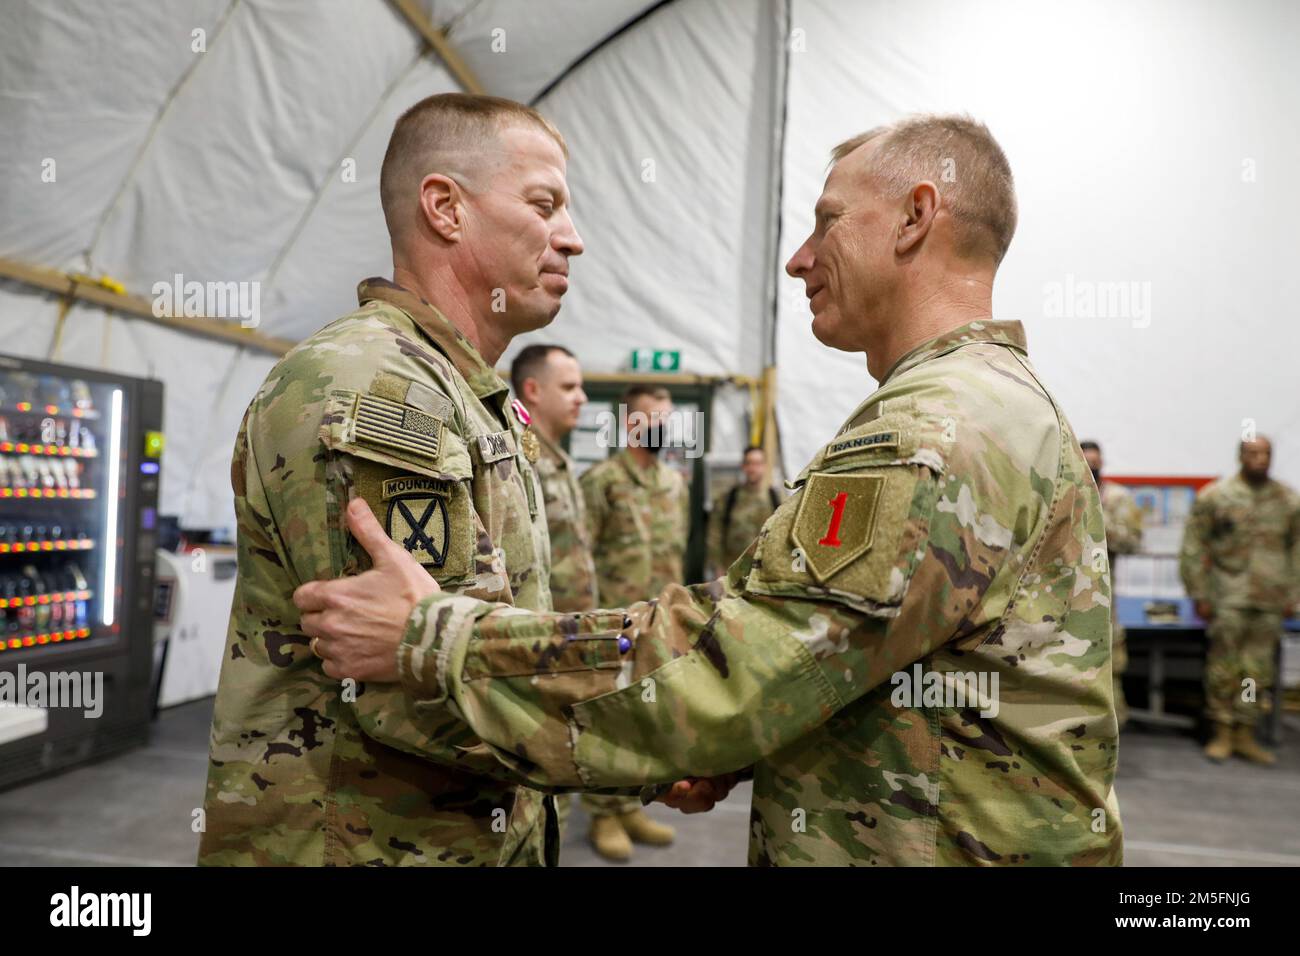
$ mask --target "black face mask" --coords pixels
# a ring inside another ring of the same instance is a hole
[[[645,431],[645,449],[657,455],[662,450],[663,444],[663,426],[660,424],[653,424]]]
[[[1101,482],[1101,475],[1099,470],[1095,469],[1091,469],[1091,472],[1094,478],[1094,481],[1099,489]]]

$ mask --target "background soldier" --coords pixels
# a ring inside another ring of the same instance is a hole
[[[514,767],[540,785],[619,786],[676,781],[665,801],[682,807],[707,806],[728,786],[707,781],[753,766],[750,860],[753,865],[1118,865],[1122,857],[1121,828],[1113,786],[1118,744],[1110,675],[1110,598],[1100,497],[1065,417],[1032,369],[1020,323],[992,321],[993,277],[1015,230],[1016,210],[1010,167],[988,129],[964,116],[925,116],[870,131],[840,144],[816,210],[816,228],[786,266],[807,285],[816,338],[841,351],[866,352],[869,373],[881,383],[794,481],[796,489],[724,579],[687,588],[669,583],[653,601],[575,616],[521,612],[434,590],[361,507],[348,511],[354,534],[374,548],[377,570],[352,579],[308,583],[294,595],[306,631],[321,636],[321,652],[341,671],[400,683],[427,708],[446,701]]]
[[[1080,446],[1098,487],[1105,520],[1107,548],[1113,586],[1115,569],[1114,559],[1116,555],[1137,553],[1142,543],[1142,512],[1133,496],[1123,485],[1102,478],[1103,456],[1099,445],[1092,441],[1083,441]],[[1112,598],[1112,669],[1114,677],[1114,694],[1117,719],[1121,729],[1127,721],[1128,711],[1122,685],[1122,674],[1126,671],[1128,661],[1124,629],[1119,623],[1117,599]]]
[[[420,101],[397,121],[381,171],[381,198],[392,242],[395,282],[370,278],[359,287],[360,308],[301,342],[274,368],[246,413],[232,464],[238,531],[238,576],[225,657],[215,704],[201,864],[469,865],[553,862],[558,850],[542,793],[516,784],[482,741],[444,713],[415,708],[398,685],[359,684],[318,661],[290,598],[300,583],[354,572],[370,563],[342,523],[348,501],[360,499],[426,582],[436,578],[446,589],[535,610],[549,609],[546,531],[539,488],[527,455],[530,436],[492,365],[513,335],[549,324],[559,309],[569,258],[584,251],[567,210],[566,148],[560,134],[539,113],[511,101],[447,93]]]
[[[600,604],[622,607],[652,597],[668,584],[684,582],[683,560],[689,531],[689,491],[677,470],[659,460],[666,423],[673,410],[670,392],[662,386],[635,384],[626,389],[620,400],[627,410],[627,447],[588,469],[580,479],[594,550]],[[647,817],[638,798],[583,794],[584,807],[592,814],[591,841],[597,852],[608,859],[619,861],[630,859],[633,841],[654,845],[669,845],[674,837],[674,830]]]
[[[1259,745],[1255,737],[1259,697],[1273,684],[1275,653],[1285,613],[1295,604],[1300,576],[1300,502],[1293,490],[1269,477],[1272,446],[1267,438],[1259,437],[1239,444],[1240,472],[1209,484],[1198,495],[1185,529],[1180,562],[1181,577],[1199,615],[1207,624],[1208,649],[1205,676],[1207,715],[1213,728],[1204,753],[1210,760],[1223,761],[1235,753],[1250,761],[1271,766],[1276,756]],[[1253,681],[1254,694],[1246,694],[1246,681]]]
[[[589,611],[598,607],[598,590],[585,502],[574,471],[574,464],[560,445],[576,425],[585,401],[581,368],[573,354],[559,345],[529,345],[519,353],[510,369],[515,394],[526,402],[540,441],[541,453],[536,468],[542,484],[551,548],[551,589],[553,608],[559,612]],[[583,793],[580,798],[592,820],[591,843],[605,858],[627,860],[631,852],[630,833],[647,842],[671,843],[673,831],[647,818],[637,799]],[[567,819],[571,800],[566,797],[556,799],[562,834]]]
[[[721,576],[757,536],[762,526],[780,504],[781,496],[769,483],[766,455],[760,446],[750,446],[745,449],[742,460],[742,479],[714,499],[708,522],[707,545],[707,577]]]

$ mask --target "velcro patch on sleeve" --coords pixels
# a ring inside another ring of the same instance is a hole
[[[817,473],[811,476],[805,487],[792,530],[792,542],[803,552],[809,573],[821,584],[870,549],[873,539],[884,478],[879,475]]]
[[[424,493],[448,496],[454,493],[456,489],[456,483],[445,480],[415,475],[388,479],[383,481],[381,487],[381,500],[385,500],[405,494]]]
[[[436,460],[440,448],[443,424],[441,420],[417,409],[372,395],[364,395],[359,398],[355,415],[355,439],[360,442],[391,448],[402,452]]]
[[[446,495],[417,493],[399,495],[388,502],[386,517],[386,530],[390,537],[412,555],[418,563],[441,569],[446,563],[451,532]]]
[[[834,441],[828,447],[824,457],[825,462],[847,454],[865,451],[898,451],[900,444],[900,435],[897,429],[887,429],[863,435],[855,435]]]
[[[477,436],[476,441],[480,459],[483,464],[489,464],[507,458],[514,457],[517,451],[513,433],[509,430]]]

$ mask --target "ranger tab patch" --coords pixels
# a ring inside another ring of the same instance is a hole
[[[884,478],[878,475],[815,473],[806,483],[791,532],[792,541],[804,554],[807,569],[818,583],[824,582],[869,550],[872,543]]]
[[[440,419],[414,408],[372,395],[362,395],[357,405],[355,421],[355,436],[357,441],[388,447],[400,452],[416,454],[431,459],[437,459],[443,423]]]
[[[897,451],[899,447],[899,432],[895,430],[886,430],[836,441],[832,443],[824,456],[824,460],[829,460],[845,454],[862,451],[892,450]]]
[[[415,493],[399,495],[391,500],[387,508],[386,529],[389,536],[411,554],[419,564],[440,568],[445,565],[448,553],[449,521],[445,496],[436,494]]]

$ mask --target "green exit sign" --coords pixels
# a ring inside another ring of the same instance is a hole
[[[680,370],[680,350],[662,350],[638,349],[632,351],[630,367],[633,371],[675,372]]]

